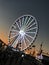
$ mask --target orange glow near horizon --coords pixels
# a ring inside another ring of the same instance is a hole
[[[7,44],[8,43],[8,39],[7,35],[2,32],[0,34],[0,38],[3,42]]]

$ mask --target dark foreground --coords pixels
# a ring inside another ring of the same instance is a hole
[[[12,48],[8,47],[6,50],[2,51],[0,49],[0,65],[49,65],[48,62],[49,64],[49,59],[48,61],[43,59],[42,62],[41,62],[37,60],[33,57],[29,55],[27,55],[21,52],[14,50],[16,49],[12,50]],[[45,57],[44,56],[44,58],[45,58]]]
[[[35,61],[35,58],[30,56],[31,55],[27,55],[21,52],[13,50],[9,47],[4,51],[0,51],[0,65],[39,65],[39,63],[36,59]]]
[[[4,48],[6,46],[3,41],[0,40],[0,65],[49,65],[49,57],[48,56],[45,56],[43,55],[44,59],[41,62],[35,59],[35,58],[29,55],[26,55],[26,54],[20,51],[18,51],[17,49],[14,49],[12,47],[9,47],[8,45],[6,49]],[[2,44],[3,44],[3,45]],[[16,50],[17,50],[17,51]]]

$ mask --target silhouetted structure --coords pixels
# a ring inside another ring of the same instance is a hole
[[[42,64],[47,65],[49,65],[48,62],[49,64],[49,57],[47,57],[43,56],[44,59],[41,61],[43,62],[41,62],[37,60],[33,57],[29,55],[24,53],[21,51],[19,51],[19,50],[9,46],[7,46],[7,47],[3,52],[1,49],[0,54],[0,65],[44,65]],[[2,45],[2,42],[1,43]],[[1,45],[1,47],[2,47],[2,46]]]

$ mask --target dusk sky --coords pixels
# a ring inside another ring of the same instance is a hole
[[[39,24],[39,31],[36,41],[34,42],[35,46],[36,44],[38,48],[38,44],[39,46],[43,41],[43,50],[45,50],[49,52],[49,0],[0,0],[0,39],[1,39],[6,43],[8,43],[8,35],[10,27],[17,18],[25,14],[29,14],[33,16],[37,19],[37,21]]]

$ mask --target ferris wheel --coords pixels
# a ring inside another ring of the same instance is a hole
[[[38,25],[37,21],[34,16],[30,15],[24,15],[22,16],[15,20],[15,21],[10,28],[9,35],[9,45],[15,48],[18,48],[22,51],[29,47],[34,41],[36,38],[38,30]]]

